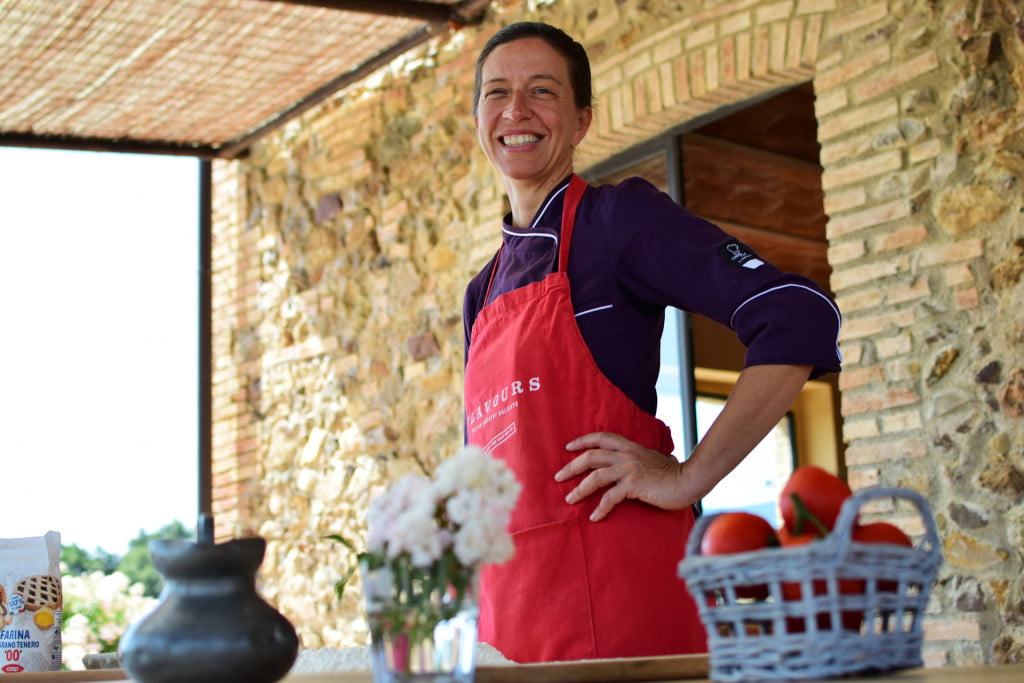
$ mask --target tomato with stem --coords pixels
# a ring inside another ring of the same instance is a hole
[[[808,525],[812,526],[815,533],[822,536],[827,535],[834,526],[843,502],[852,495],[852,491],[847,483],[835,475],[818,466],[806,465],[795,469],[782,490],[779,502],[780,513],[787,529],[798,535],[804,533]]]

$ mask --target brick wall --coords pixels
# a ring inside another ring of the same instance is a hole
[[[258,390],[259,384],[259,345],[253,326],[258,314],[252,294],[258,282],[258,272],[253,272],[252,263],[259,258],[253,242],[257,233],[244,230],[244,195],[241,186],[243,168],[238,163],[216,162],[213,168],[214,193],[212,231],[215,236],[211,264],[214,275],[212,309],[215,320],[212,344],[212,444],[213,456],[211,478],[212,508],[219,536],[244,537],[254,535],[253,517],[258,508],[251,499],[259,454]]]
[[[331,586],[351,565],[342,549],[324,538],[336,532],[359,542],[367,500],[389,481],[405,471],[430,469],[461,443],[462,287],[497,246],[499,217],[506,210],[500,184],[478,149],[470,113],[473,63],[482,43],[500,25],[522,18],[547,19],[578,37],[591,53],[598,102],[594,125],[578,156],[581,168],[701,115],[811,79],[814,84],[833,289],[844,313],[842,393],[846,463],[853,487],[882,484],[912,487],[928,496],[937,519],[946,558],[927,622],[926,661],[933,665],[1024,659],[1024,587],[1021,582],[1024,378],[1020,353],[1024,235],[1020,225],[1024,138],[1019,98],[1024,86],[1023,15],[1011,0],[948,2],[809,0],[773,1],[565,0],[557,2],[496,2],[486,25],[443,36],[258,143],[246,161],[216,164],[214,502],[219,537],[261,534],[269,541],[261,588],[298,626],[305,647],[365,643],[358,589],[336,599]]]

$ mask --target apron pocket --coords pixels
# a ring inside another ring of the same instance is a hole
[[[506,564],[487,566],[482,572],[480,625],[481,639],[494,645],[507,657],[516,662],[592,659],[596,654],[586,563],[578,519],[568,519],[526,529],[512,534],[516,554]]]

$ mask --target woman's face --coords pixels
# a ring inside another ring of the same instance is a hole
[[[581,110],[576,107],[565,59],[541,38],[525,38],[500,45],[491,52],[482,65],[480,99],[475,120],[481,147],[493,165],[507,179],[556,183],[571,172],[573,148],[583,140],[591,121],[592,111],[589,107]]]

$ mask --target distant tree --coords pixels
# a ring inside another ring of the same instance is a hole
[[[169,539],[194,540],[194,532],[184,526],[182,522],[176,520],[153,533],[147,533],[141,530],[136,538],[129,542],[129,549],[116,565],[115,569],[126,575],[132,583],[141,583],[144,587],[144,595],[157,598],[163,586],[163,578],[152,563],[149,548],[149,541],[156,539]]]
[[[136,538],[130,541],[127,553],[121,557],[99,549],[92,554],[76,545],[62,546],[62,563],[65,567],[67,578],[64,582],[63,637],[65,655],[72,650],[80,652],[115,652],[125,629],[155,607],[164,581],[152,562],[149,551],[149,541],[160,538],[192,540],[195,535],[179,521],[175,521],[152,533],[141,530]]]
[[[96,550],[95,554],[91,554],[76,544],[62,545],[61,560],[66,566],[67,574],[78,576],[98,571],[104,574],[109,574],[113,572],[120,561],[120,557],[107,552],[100,548]]]

